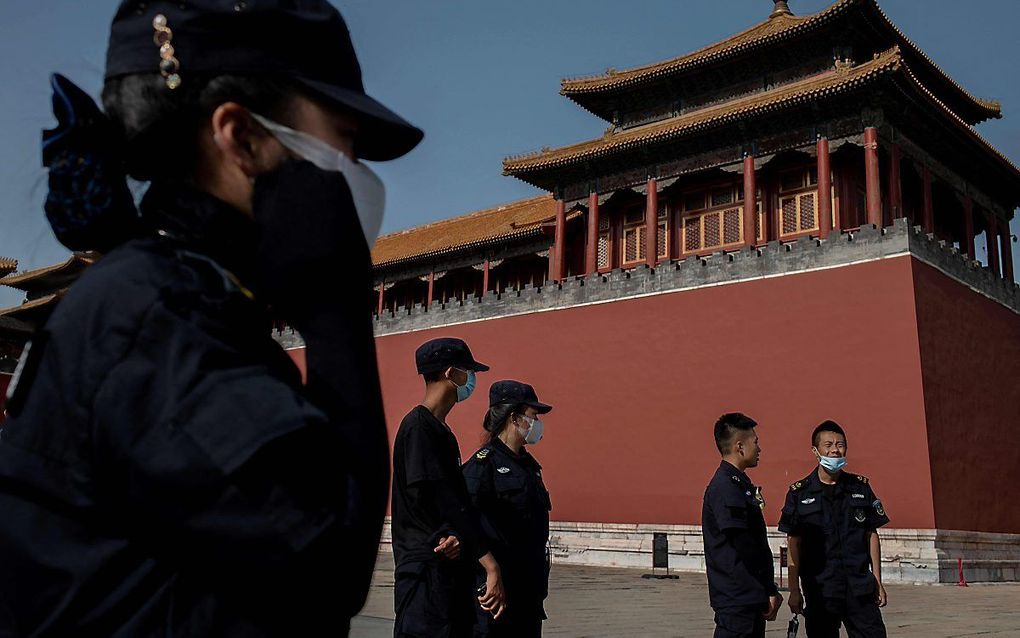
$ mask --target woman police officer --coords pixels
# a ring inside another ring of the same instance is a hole
[[[121,4],[112,23],[101,111],[86,93],[57,75],[53,83],[57,128],[44,134],[43,159],[49,170],[48,220],[66,247],[106,253],[69,290],[27,350],[11,393],[0,445],[0,635],[204,636],[345,635],[368,591],[386,507],[388,472],[387,442],[370,315],[360,300],[371,285],[370,249],[383,214],[383,183],[357,159],[391,160],[413,149],[423,134],[366,94],[344,18],[326,1],[129,0]],[[301,334],[307,346],[307,383],[270,333],[271,320],[285,320]],[[151,182],[137,211],[125,177]],[[323,280],[337,283],[328,295],[318,288]]]
[[[482,527],[489,541],[490,549],[501,567],[507,602],[503,615],[496,619],[476,606],[476,636],[527,638],[541,635],[542,621],[546,618],[543,604],[548,592],[549,563],[546,549],[549,533],[550,498],[542,479],[541,466],[525,447],[540,442],[544,426],[538,416],[550,412],[552,406],[539,402],[533,386],[513,380],[504,380],[492,384],[489,394],[489,409],[482,424],[490,440],[462,466],[468,491],[481,516]]]

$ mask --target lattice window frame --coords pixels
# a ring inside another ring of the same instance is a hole
[[[738,205],[685,216],[681,220],[681,246],[683,254],[690,255],[725,250],[741,246],[744,242],[743,215],[743,207]],[[732,241],[727,241],[727,227],[735,230],[736,238]],[[710,244],[710,240],[717,236],[717,241]],[[692,235],[696,232],[697,236]]]
[[[778,223],[780,239],[788,239],[819,231],[818,203],[818,195],[817,188],[794,193],[785,194],[780,197],[777,213],[779,217]],[[805,219],[810,214],[810,223]]]
[[[609,267],[610,247],[610,232],[604,232],[599,234],[598,238],[597,253],[597,268],[602,269]]]

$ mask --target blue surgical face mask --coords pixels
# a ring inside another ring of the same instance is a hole
[[[830,473],[835,473],[841,470],[846,466],[848,460],[844,457],[837,457],[819,456],[819,465]]]
[[[467,380],[464,385],[458,385],[454,382],[457,392],[457,401],[460,402],[467,400],[472,394],[476,385],[476,375],[474,371],[469,370],[465,372],[467,375]]]

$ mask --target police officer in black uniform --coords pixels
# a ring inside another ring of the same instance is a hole
[[[756,422],[741,413],[730,413],[722,416],[715,424],[714,433],[716,445],[723,459],[705,492],[702,522],[710,600],[715,613],[715,638],[756,638],[764,636],[766,622],[775,619],[782,601],[774,580],[774,564],[762,511],[765,503],[760,487],[755,486],[744,471],[758,465],[761,450],[755,430]]]
[[[369,310],[360,301],[371,285],[369,249],[382,217],[382,183],[356,157],[382,160],[402,156],[419,142],[422,133],[365,94],[347,26],[327,1],[133,1],[122,2],[112,22],[102,109],[64,77],[53,77],[56,128],[44,134],[43,159],[50,172],[46,214],[59,240],[73,250],[99,250],[106,255],[74,284],[27,348],[0,439],[0,636],[242,636],[345,635],[368,591],[386,507],[387,441]],[[271,338],[270,325],[282,319],[301,333],[307,346],[307,386],[285,351]],[[137,211],[125,177],[151,182]],[[337,283],[329,296],[318,288],[322,279]]]
[[[793,612],[805,614],[807,636],[814,638],[838,638],[840,625],[844,625],[851,638],[883,638],[886,632],[879,608],[885,606],[887,600],[881,574],[881,550],[877,529],[890,521],[866,477],[845,472],[847,444],[844,430],[834,421],[825,421],[812,432],[812,449],[819,466],[803,479],[790,486],[782,512],[779,530],[788,533],[790,593],[789,605]]]
[[[475,373],[487,371],[489,367],[476,361],[465,342],[454,337],[430,340],[418,348],[415,356],[418,373],[424,376],[426,387],[425,398],[406,415],[400,425],[394,443],[394,471],[392,491],[392,537],[395,565],[394,605],[395,613],[394,636],[461,637],[472,635],[475,596],[485,612],[497,617],[503,614],[504,598],[500,568],[481,529],[478,514],[471,502],[460,467],[461,461],[458,442],[445,420],[454,406],[470,397],[476,385]],[[475,592],[473,565],[481,565],[486,575],[483,591]]]
[[[512,379],[493,383],[489,392],[489,409],[482,424],[491,439],[464,464],[463,469],[468,491],[482,518],[483,527],[493,553],[502,568],[503,579],[509,595],[507,612],[499,620],[478,608],[475,636],[526,638],[540,636],[545,613],[543,604],[548,592],[549,564],[547,550],[551,501],[542,479],[541,466],[525,447],[537,444],[542,439],[544,426],[538,415],[547,414],[553,407],[539,401],[533,386]]]

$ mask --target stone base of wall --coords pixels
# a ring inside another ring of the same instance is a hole
[[[885,582],[923,584],[958,583],[958,560],[962,558],[965,578],[969,582],[1020,582],[1020,534],[1003,534],[949,530],[919,529],[882,529],[882,571]],[[680,572],[705,573],[704,549],[700,525],[613,524],[593,523],[552,522],[549,535],[553,563],[647,569],[651,571],[653,533],[666,533],[668,542],[670,570]],[[786,536],[774,528],[769,529],[769,540],[778,567],[779,547],[785,544]],[[384,532],[383,549],[389,550],[390,539],[388,523]]]

